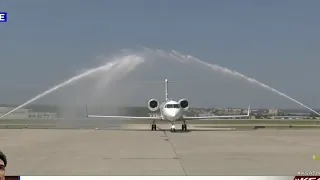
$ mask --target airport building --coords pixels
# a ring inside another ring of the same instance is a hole
[[[22,109],[19,109],[11,114],[10,114],[4,118],[8,119],[25,119],[29,117],[28,115],[31,111],[30,109],[26,109],[20,108]],[[1,116],[12,110],[13,110],[13,108],[7,107],[0,107],[0,116]]]
[[[41,112],[32,112],[28,114],[28,118],[35,119],[50,119],[57,118],[57,113]]]
[[[273,109],[268,109],[268,114],[271,115],[276,115],[274,116],[278,115],[279,111],[278,109],[272,108]]]
[[[32,109],[31,109],[22,108],[17,110],[5,117],[5,119],[48,119],[57,118],[57,113],[47,112],[33,112]],[[0,116],[1,116],[14,109],[15,108],[7,107],[0,107]]]

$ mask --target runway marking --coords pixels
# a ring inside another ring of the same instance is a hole
[[[183,171],[186,176],[187,176],[186,170],[185,169],[179,157],[171,141],[170,140],[170,139],[167,134],[166,131],[160,128],[159,128],[164,134],[166,138],[168,143],[169,143],[172,148],[177,160],[178,160]]]

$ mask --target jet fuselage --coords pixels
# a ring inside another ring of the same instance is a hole
[[[162,120],[167,121],[177,121],[181,119],[182,117],[183,110],[179,103],[175,101],[171,100],[166,102],[165,102],[161,104],[160,108],[160,112],[162,119]]]

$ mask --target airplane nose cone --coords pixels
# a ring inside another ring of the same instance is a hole
[[[177,116],[179,114],[179,110],[173,110],[171,113],[172,116]]]
[[[179,119],[180,118],[180,114],[179,116],[180,112],[179,109],[171,109],[167,111],[166,112],[167,116],[168,114],[168,119],[173,120]]]
[[[174,110],[173,113],[175,115],[179,112],[176,110]]]

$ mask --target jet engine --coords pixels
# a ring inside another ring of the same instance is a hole
[[[185,99],[180,99],[182,100],[178,100],[180,101],[178,102],[183,110],[187,111],[189,108],[189,104],[187,100]]]
[[[158,110],[159,108],[159,102],[155,99],[150,99],[148,102],[148,108],[150,111],[154,111],[153,112]]]

